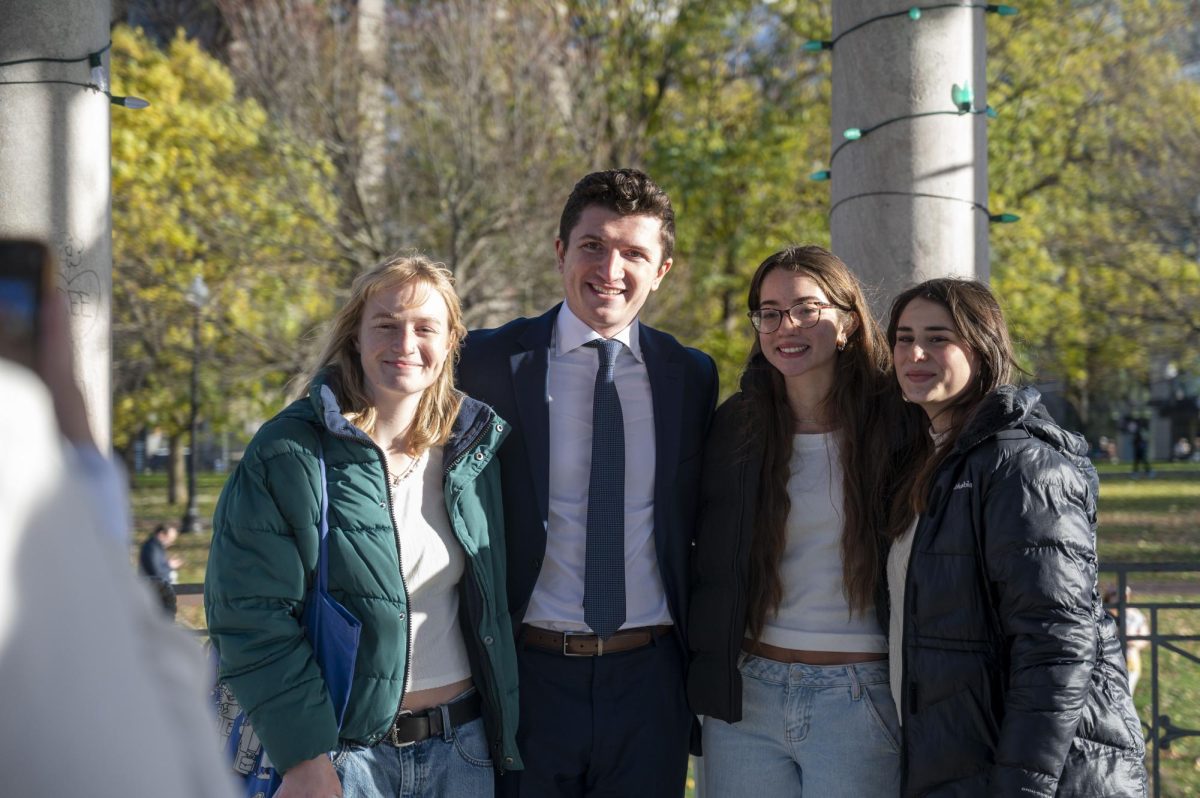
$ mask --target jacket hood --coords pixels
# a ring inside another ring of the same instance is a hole
[[[1098,488],[1098,478],[1093,465],[1087,455],[1089,450],[1086,440],[1082,435],[1065,430],[1054,421],[1040,401],[1041,395],[1037,388],[1003,385],[985,397],[973,414],[959,439],[956,449],[966,451],[998,433],[1007,430],[1022,429],[1060,453],[1087,477],[1095,493]]]

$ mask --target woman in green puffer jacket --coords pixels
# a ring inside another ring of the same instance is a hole
[[[493,770],[518,769],[516,660],[505,591],[503,527],[497,449],[509,430],[490,408],[455,391],[452,367],[465,331],[450,271],[421,257],[391,259],[355,280],[349,301],[335,317],[305,394],[260,429],[222,493],[214,521],[214,535],[205,586],[205,604],[211,637],[220,656],[220,678],[229,684],[283,779],[278,798],[397,795],[403,781],[427,796],[492,795]],[[327,488],[329,592],[363,623],[354,679],[341,727],[299,618],[317,561],[322,490],[318,452],[324,452]]]

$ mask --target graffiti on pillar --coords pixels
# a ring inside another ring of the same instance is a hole
[[[95,270],[85,264],[85,253],[81,242],[68,232],[59,238],[57,244],[57,252],[60,265],[58,287],[68,300],[69,313],[78,333],[88,333],[96,323],[100,315],[102,290],[100,278]]]

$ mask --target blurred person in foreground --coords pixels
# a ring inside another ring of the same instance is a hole
[[[146,590],[129,571],[125,547],[128,519],[120,470],[98,452],[72,368],[72,351],[63,299],[55,295],[43,304],[39,375],[0,359],[0,568],[0,781],[5,795],[33,798],[85,795],[100,798],[148,798],[166,795],[205,798],[233,795],[233,785],[217,751],[213,720],[205,694],[211,685],[201,650],[195,641],[164,619]]]
[[[891,603],[892,689],[900,704],[903,796],[1145,796],[1147,786],[1142,735],[1131,697],[1115,623],[1102,606],[1097,587],[1096,524],[1098,480],[1083,437],[1059,427],[1046,412],[1037,389],[1010,384],[1019,370],[1001,308],[986,285],[972,280],[944,278],[927,281],[900,294],[892,303],[888,331],[898,386],[916,416],[924,416],[929,434],[908,472],[908,487],[899,491],[887,569]]]
[[[449,270],[422,257],[398,257],[357,277],[347,303],[335,316],[303,395],[260,428],[220,496],[204,593],[209,628],[220,657],[220,672],[247,714],[271,762],[284,775],[277,798],[412,796],[479,798],[493,793],[494,770],[518,769],[516,660],[504,589],[504,551],[499,468],[494,456],[509,427],[489,407],[454,390],[453,363],[466,332]],[[328,491],[328,590],[362,625],[353,683],[341,726],[300,617],[317,562],[322,493]]]

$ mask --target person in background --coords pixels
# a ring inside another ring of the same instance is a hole
[[[451,274],[443,265],[415,256],[391,258],[356,278],[346,304],[336,313],[302,396],[261,427],[222,492],[214,519],[214,535],[204,590],[209,630],[220,658],[220,673],[249,717],[269,759],[284,776],[276,798],[379,798],[400,795],[431,798],[484,797],[493,794],[493,771],[522,767],[516,747],[517,695],[515,651],[504,587],[504,544],[497,451],[509,427],[492,409],[454,389],[453,364],[465,332]],[[351,694],[341,722],[298,618],[317,564],[322,494],[328,495],[328,590],[362,625]]]
[[[680,796],[684,790],[693,720],[684,691],[689,556],[694,530],[701,450],[717,394],[717,374],[712,358],[639,321],[639,312],[672,267],[675,215],[666,193],[640,170],[620,169],[588,174],[576,184],[563,208],[555,248],[565,301],[535,319],[518,319],[496,329],[471,332],[460,367],[460,385],[519,425],[501,449],[508,553],[508,594],[519,636],[521,717],[519,741],[527,770],[503,779],[502,794],[526,796]]]
[[[168,555],[167,551],[178,539],[178,528],[172,524],[159,524],[141,546],[139,553],[139,573],[150,581],[157,591],[165,609],[171,617],[174,617],[177,603],[174,587],[177,581],[177,572],[184,562],[182,558]]]
[[[1154,477],[1154,472],[1148,457],[1149,444],[1142,424],[1134,419],[1129,425],[1132,435],[1132,444],[1133,456],[1131,466],[1131,474],[1137,476],[1139,464],[1147,477]]]
[[[1138,607],[1125,606],[1124,634],[1126,639],[1125,658],[1128,675],[1130,693],[1134,694],[1142,672],[1141,652],[1150,646],[1150,641],[1145,639],[1128,640],[1129,636],[1140,637],[1149,637],[1151,629],[1145,615]],[[1114,587],[1105,592],[1104,601],[1111,615],[1119,622],[1117,600],[1118,590]],[[1125,593],[1126,603],[1132,598],[1132,588],[1127,585]]]
[[[884,796],[898,793],[900,761],[896,709],[888,684],[887,642],[875,605],[883,579],[879,508],[885,506],[889,438],[881,417],[887,384],[887,347],[856,280],[842,260],[820,246],[790,247],[767,257],[750,281],[749,318],[756,332],[739,391],[719,408],[705,449],[700,516],[693,567],[688,694],[692,708],[703,717],[703,785],[712,796]]]
[[[893,539],[888,564],[893,692],[899,697],[903,737],[902,796],[1145,796],[1147,787],[1143,740],[1125,675],[1120,639],[1097,591],[1096,522],[1098,479],[1083,436],[1063,430],[1049,417],[1035,388],[1011,385],[1018,368],[1003,313],[988,287],[977,281],[941,277],[903,291],[892,303],[888,331],[898,389],[929,430],[923,452],[912,458],[889,531]]]
[[[177,556],[169,556],[167,550],[177,541],[179,533],[178,528],[172,524],[159,524],[142,545],[139,555],[139,573],[145,577],[174,584],[177,582],[177,571],[183,564],[183,559]]]
[[[234,787],[218,751],[211,708],[206,696],[212,680],[197,642],[165,619],[127,566],[128,512],[120,470],[98,451],[72,367],[72,349],[62,297],[55,295],[43,303],[39,375],[0,359],[0,442],[0,629],[0,780],[5,795],[40,798],[85,794],[97,798],[216,798],[234,796]]]

